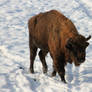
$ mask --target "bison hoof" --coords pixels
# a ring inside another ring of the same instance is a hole
[[[56,76],[56,71],[53,71],[52,73],[52,77]]]
[[[32,69],[30,69],[30,73],[34,74],[34,70]]]
[[[61,77],[61,81],[65,83],[67,83],[64,77]]]
[[[43,68],[43,73],[47,73],[47,68]]]
[[[62,83],[63,81],[66,85],[67,84],[66,80],[62,80]]]

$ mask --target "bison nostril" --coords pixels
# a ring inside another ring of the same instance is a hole
[[[82,58],[80,61],[81,63],[85,61],[85,58]]]
[[[78,58],[76,59],[80,62],[78,63],[83,63],[85,60],[85,58]]]

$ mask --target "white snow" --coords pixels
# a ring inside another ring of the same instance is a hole
[[[42,70],[42,66],[38,56],[36,57],[35,62],[34,69],[35,67],[35,74],[30,74],[29,71],[29,63],[30,65],[29,56],[28,37],[28,30],[27,25],[28,19],[38,13],[47,11],[53,9],[59,10],[61,12],[70,19],[71,19],[76,26],[79,32],[80,33],[85,36],[92,35],[92,0],[0,0],[0,92],[92,92],[92,43],[92,38],[89,42],[91,43],[87,49],[87,54],[85,63],[83,63],[80,67],[76,67],[73,65],[68,64],[66,67],[66,76],[65,76],[68,83],[66,84],[60,81],[60,78],[57,74],[57,76],[52,78],[51,76],[52,68],[52,60],[49,54],[48,54],[46,58],[48,66],[48,73],[43,75]]]

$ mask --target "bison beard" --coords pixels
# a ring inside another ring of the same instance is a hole
[[[86,52],[85,54],[86,47],[90,44],[87,41],[92,37],[90,36],[87,38],[79,34],[76,28],[73,23],[69,19],[59,12],[55,10],[52,10],[50,11],[43,13],[41,13],[29,19],[28,23],[29,33],[29,38],[30,56],[30,72],[33,73],[34,73],[34,68],[33,68],[35,56],[36,56],[37,49],[40,48],[39,55],[41,61],[43,66],[43,72],[46,73],[47,71],[47,65],[45,59],[45,57],[47,54],[49,52],[53,60],[53,69],[52,76],[55,76],[57,71],[61,79],[64,83],[66,83],[65,76],[65,66],[68,62],[72,64],[73,61],[75,65],[78,66],[85,61]]]

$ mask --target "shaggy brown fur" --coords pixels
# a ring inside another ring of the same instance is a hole
[[[41,13],[37,15],[32,17],[28,22],[29,34],[29,38],[30,56],[30,69],[31,73],[34,73],[34,71],[33,67],[34,61],[36,54],[38,48],[40,48],[39,56],[43,66],[43,72],[46,73],[47,71],[47,65],[45,59],[45,57],[49,51],[53,61],[53,71],[52,76],[55,76],[57,71],[59,75],[60,76],[62,81],[65,82],[65,70],[64,68],[68,61],[70,63],[74,62],[76,66],[78,66],[85,61],[85,51],[86,47],[90,44],[86,41],[89,40],[91,38],[90,36],[87,38],[79,34],[73,23],[69,19],[59,12],[55,10],[53,10],[43,13]]]

